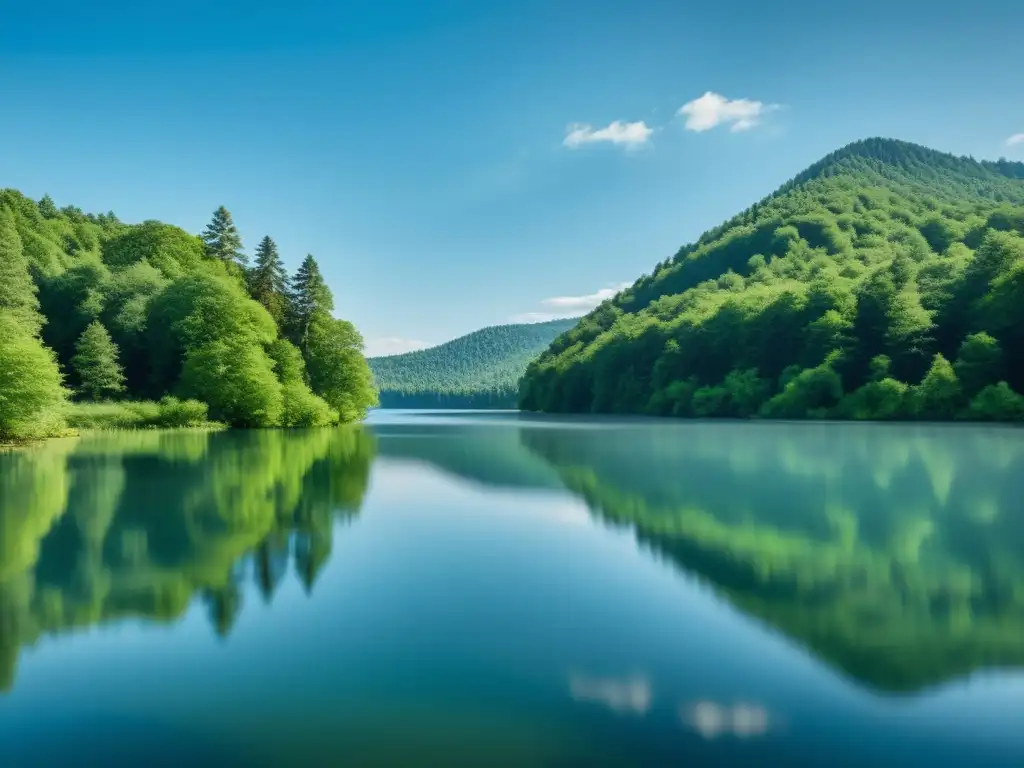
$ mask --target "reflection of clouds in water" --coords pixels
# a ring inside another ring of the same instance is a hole
[[[569,676],[570,695],[577,701],[599,703],[618,713],[645,714],[650,706],[653,698],[650,682],[642,676],[631,676],[623,678],[598,678],[572,672]]]
[[[742,738],[764,735],[769,730],[771,719],[766,709],[758,704],[741,703],[730,707],[708,701],[700,701],[692,704],[680,705],[679,715],[684,724],[692,728],[705,738],[710,739],[723,735],[730,735]]]

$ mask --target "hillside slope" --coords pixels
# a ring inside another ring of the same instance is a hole
[[[620,294],[595,309],[530,365],[521,384],[520,407],[540,411],[640,413],[681,416],[883,418],[1019,420],[1024,412],[1024,292],[1024,163],[973,161],[895,140],[871,139],[849,145],[812,166],[764,200],[684,248]]]
[[[529,362],[545,350],[555,337],[573,327],[578,319],[560,319],[542,323],[516,324],[487,327],[429,349],[391,356],[371,358],[369,363],[379,390],[381,407],[443,407],[488,408],[515,407],[519,381]]]

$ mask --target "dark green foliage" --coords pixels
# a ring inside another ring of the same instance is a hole
[[[265,236],[256,248],[254,265],[247,275],[249,294],[268,311],[280,328],[284,328],[285,317],[288,306],[288,282],[286,272],[275,243],[269,236]]]
[[[330,315],[334,308],[332,295],[323,278],[316,261],[312,255],[307,255],[291,280],[287,323],[291,340],[306,354],[307,348],[307,339],[310,326],[317,315]]]
[[[230,213],[224,206],[219,206],[216,210],[210,223],[201,235],[206,248],[207,255],[226,264],[235,264],[246,265],[247,257],[243,254],[241,238]]]
[[[118,348],[111,338],[109,333],[99,321],[93,321],[83,332],[76,345],[76,354],[70,361],[77,380],[76,390],[85,399],[96,401],[106,396],[116,395],[124,390],[124,379],[123,372],[118,360]]]
[[[699,416],[757,415],[781,418],[969,418],[968,403],[983,389],[1004,380],[1011,391],[1024,392],[1024,164],[975,162],[898,141],[871,139],[833,153],[739,216],[708,232],[554,340],[548,350],[529,366],[520,386],[519,406],[529,410]],[[750,395],[739,407],[730,386]]]
[[[516,408],[518,382],[528,363],[544,350],[555,337],[572,327],[577,321],[572,318],[541,323],[495,326],[482,329],[429,349],[396,355],[372,358],[369,362],[380,396],[381,407],[400,408],[448,407],[453,408]]]
[[[1024,421],[1024,398],[1009,388],[1005,381],[1001,381],[997,384],[988,386],[976,395],[969,405],[967,418],[982,421]]]
[[[45,198],[39,204],[7,189],[0,191],[0,316],[13,330],[0,339],[0,356],[10,364],[0,388],[1,434],[4,440],[59,432],[64,399],[60,366],[85,398],[97,399],[122,392],[134,409],[170,409],[151,401],[179,395],[198,399],[213,418],[235,426],[312,426],[361,417],[374,395],[365,385],[370,376],[354,328],[333,351],[318,354],[318,378],[344,407],[343,415],[310,390],[304,360],[299,356],[298,371],[279,369],[287,304],[283,267],[270,238],[264,238],[254,275],[267,278],[276,298],[265,306],[249,297],[239,264],[241,243],[227,210],[219,209],[202,239],[156,220],[129,227],[112,214],[92,215],[71,207],[58,210]],[[330,316],[331,295],[310,257],[302,297],[313,317]],[[101,423],[137,423],[141,417],[104,405],[113,413]],[[350,366],[353,370],[331,371],[330,364]],[[177,419],[194,423],[194,413]],[[159,424],[178,418],[159,416]]]

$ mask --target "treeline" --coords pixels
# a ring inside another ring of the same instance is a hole
[[[546,411],[628,413],[698,417],[1023,420],[1024,410],[1024,163],[981,163],[892,140],[868,140],[839,150],[730,222],[711,231],[585,317],[530,366],[519,389],[521,408]]]
[[[515,324],[487,327],[429,349],[391,356],[371,358],[369,362],[380,397],[380,406],[395,408],[515,408],[519,381],[530,361],[535,358],[560,334],[575,325],[576,319],[560,319],[541,323]]]
[[[235,426],[312,426],[359,419],[376,400],[369,369],[362,354],[362,338],[350,322],[333,318],[333,299],[314,258],[308,255],[294,275],[288,277],[274,241],[268,236],[260,241],[250,265],[230,213],[221,206],[200,237],[155,220],[126,226],[111,213],[96,216],[69,207],[58,210],[48,195],[37,203],[10,189],[0,191],[0,439],[21,439],[58,433],[64,425],[68,400],[161,400],[169,418],[183,410]]]

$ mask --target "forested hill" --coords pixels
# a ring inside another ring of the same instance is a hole
[[[0,190],[0,442],[61,433],[71,400],[153,400],[154,418],[164,426],[207,417],[235,426],[311,426],[358,419],[376,401],[360,335],[350,323],[333,317],[333,297],[311,255],[289,279],[272,238],[264,236],[249,259],[229,212],[220,206],[201,237],[155,220],[130,226],[111,213],[92,215],[72,206],[58,209],[48,196],[35,202],[12,189]]]
[[[369,363],[377,386],[381,407],[515,408],[519,381],[529,362],[540,354],[556,336],[574,326],[578,319],[560,319],[541,323],[503,325],[484,328],[429,349],[390,356],[370,358]]]
[[[520,388],[520,407],[541,411],[647,413],[654,415],[799,418],[1024,420],[1024,163],[980,162],[893,140],[871,139],[849,145],[810,167],[770,196],[700,238],[592,312],[529,366]]]

